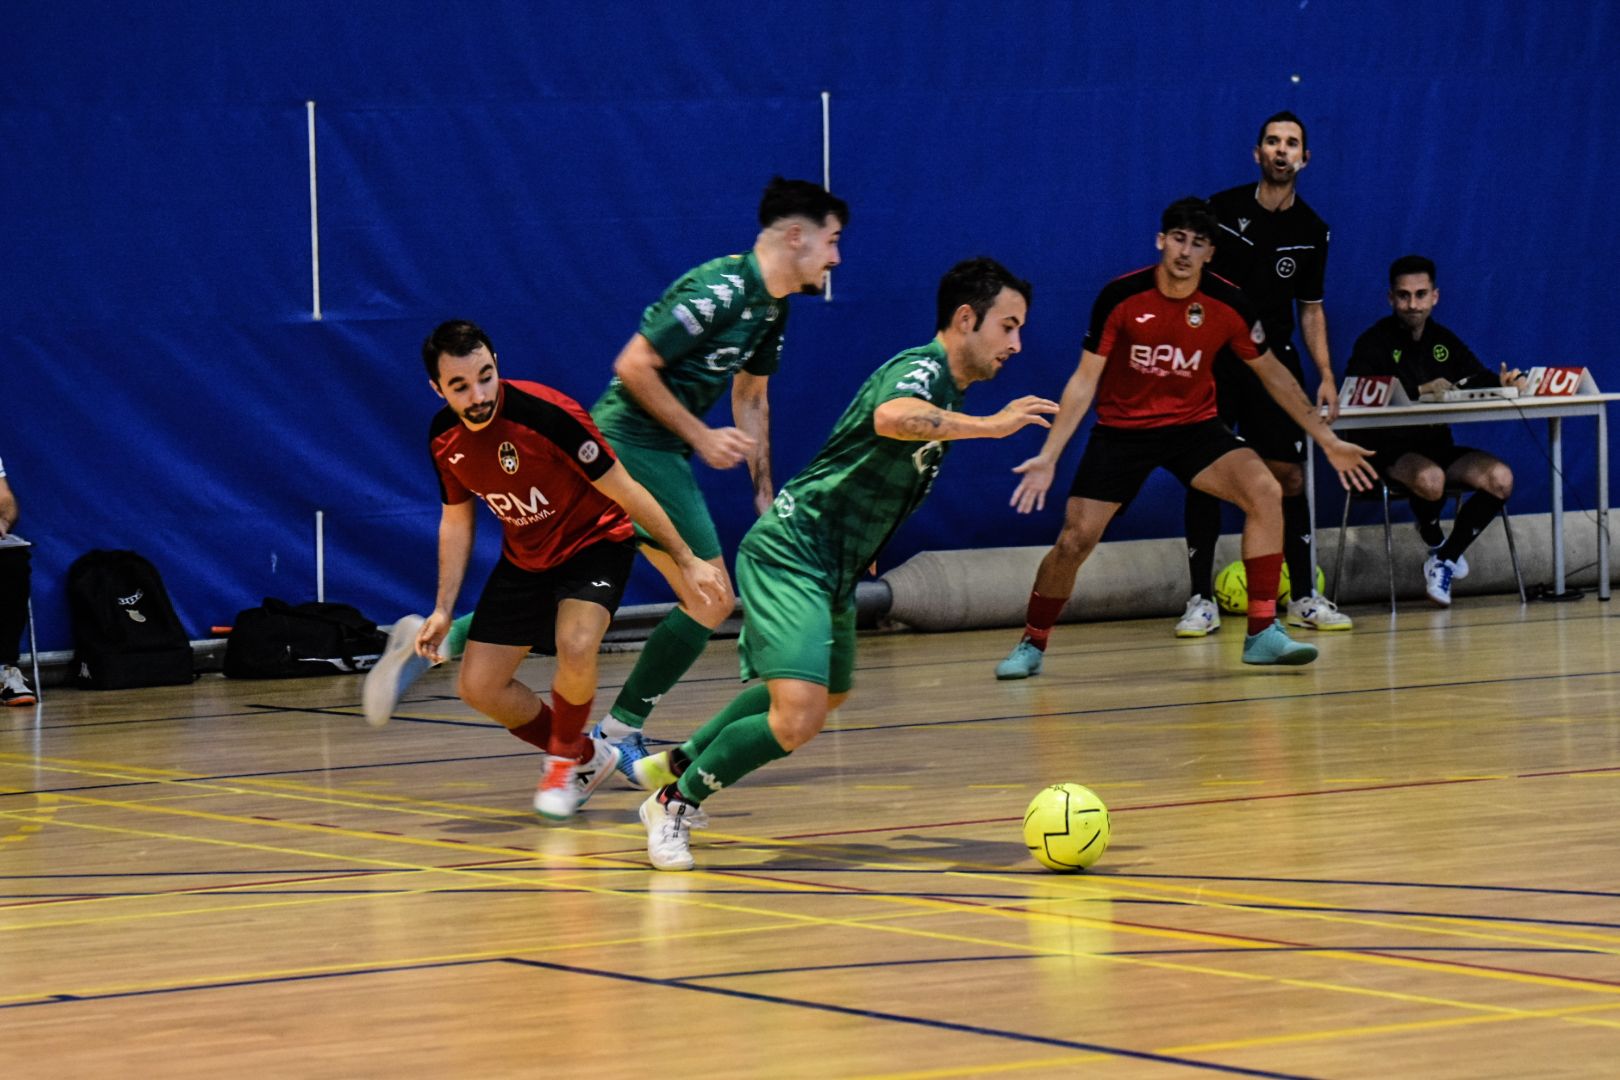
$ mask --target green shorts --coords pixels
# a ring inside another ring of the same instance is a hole
[[[681,536],[700,559],[711,560],[721,555],[722,550],[716,529],[692,470],[689,457],[681,452],[649,448],[614,441],[608,434],[610,445],[631,476],[648,490],[669,517]],[[654,548],[659,547],[638,523],[635,530],[638,541]]]
[[[741,675],[744,680],[787,678],[822,684],[834,695],[851,690],[856,646],[856,610],[852,597],[837,605],[824,586],[805,573],[772,563],[757,561],[741,550],[736,557],[736,577],[745,612],[739,645]]]

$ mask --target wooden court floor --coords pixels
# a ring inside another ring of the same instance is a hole
[[[232,682],[213,675],[184,690],[52,694],[44,707],[0,715],[0,1077],[1110,1077],[1606,1077],[1620,1072],[1620,640],[1608,606],[1465,598],[1452,611],[1360,609],[1354,633],[1319,636],[1324,658],[1311,668],[1253,672],[1236,664],[1240,625],[1202,641],[1175,641],[1167,620],[1059,627],[1043,676],[999,685],[990,670],[1014,639],[1009,631],[863,637],[856,696],[815,743],[713,799],[692,874],[649,870],[633,791],[608,785],[570,826],[541,826],[529,811],[536,756],[462,707],[443,668],[418,685],[399,720],[373,731],[357,717],[358,681]],[[1113,808],[1113,846],[1092,873],[1059,877],[1028,860],[1017,827],[1031,794],[1059,779],[1090,784]],[[681,736],[734,693],[734,644],[720,641],[655,715],[653,734]],[[621,682],[634,656],[605,657],[603,701]]]

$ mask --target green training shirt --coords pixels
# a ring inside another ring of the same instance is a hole
[[[918,397],[948,411],[957,411],[964,397],[949,369],[943,344],[938,341],[901,353],[869,376],[812,462],[780,489],[771,511],[755,522],[739,548],[760,561],[802,570],[824,583],[837,600],[845,599],[899,526],[920,504],[931,487],[949,443],[900,440],[881,436],[874,430],[873,417],[878,405],[896,398]]]
[[[788,308],[786,302],[772,297],[766,289],[753,252],[710,260],[685,274],[644,312],[638,331],[648,339],[665,364],[660,375],[677,400],[694,415],[702,418],[726,391],[734,374],[740,370],[765,377],[778,369]],[[609,442],[690,453],[690,447],[643,408],[615,375],[590,412]]]

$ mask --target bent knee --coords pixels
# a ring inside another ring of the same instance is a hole
[[[1511,496],[1514,486],[1514,478],[1510,467],[1500,462],[1492,466],[1487,473],[1482,488],[1496,498],[1505,501]]]
[[[1445,473],[1436,466],[1424,468],[1415,474],[1407,484],[1414,495],[1426,501],[1437,502],[1445,498]]]

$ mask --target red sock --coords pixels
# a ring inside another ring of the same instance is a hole
[[[1024,636],[1038,649],[1044,652],[1046,648],[1052,628],[1069,597],[1044,597],[1033,590],[1028,603]]]
[[[1244,558],[1244,565],[1247,583],[1248,600],[1247,615],[1249,636],[1260,633],[1275,620],[1276,614],[1278,581],[1284,557],[1281,551],[1273,554]]]
[[[584,729],[594,702],[594,695],[583,703],[575,704],[562,697],[553,685],[552,691],[553,713],[552,729],[547,751],[557,756],[571,758],[578,762],[589,749],[589,742],[584,736]]]
[[[543,751],[547,750],[552,728],[552,710],[542,701],[539,711],[532,720],[519,727],[508,729],[511,734]]]

